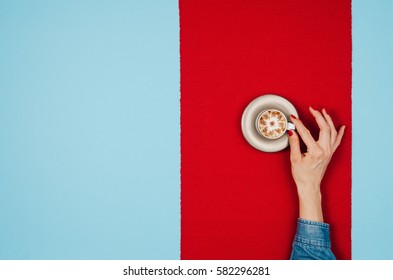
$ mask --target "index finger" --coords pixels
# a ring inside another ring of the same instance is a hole
[[[306,144],[307,148],[311,149],[317,146],[316,142],[312,136],[310,132],[304,125],[301,120],[297,119],[295,116],[291,115],[291,119],[295,126],[298,132],[305,144]]]

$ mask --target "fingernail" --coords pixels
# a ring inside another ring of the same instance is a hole
[[[297,119],[297,117],[291,114],[291,118],[296,119]]]
[[[288,135],[290,136],[294,135],[293,134],[292,130],[287,130]]]
[[[323,110],[327,115],[327,112],[325,108],[323,108]]]

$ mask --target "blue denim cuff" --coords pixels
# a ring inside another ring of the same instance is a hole
[[[298,218],[297,231],[296,230],[295,240],[297,242],[317,246],[327,247],[329,248],[331,247],[330,236],[330,228],[329,224],[325,223],[307,220]]]

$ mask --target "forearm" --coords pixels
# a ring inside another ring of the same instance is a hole
[[[314,186],[297,186],[298,191],[299,205],[299,217],[302,219],[319,222],[323,222],[323,215],[321,197],[320,188],[319,184],[318,186],[314,185]]]

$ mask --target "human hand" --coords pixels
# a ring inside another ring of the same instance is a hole
[[[320,187],[321,182],[332,156],[339,145],[344,134],[345,126],[343,126],[337,131],[331,118],[324,109],[320,112],[310,107],[309,109],[311,113],[315,118],[320,130],[318,141],[315,141],[310,132],[299,119],[293,116],[290,118],[297,128],[298,134],[294,131],[288,131],[291,152],[290,153],[291,167],[292,175],[296,184],[299,198],[299,217],[305,219],[323,222]],[[307,152],[302,153],[300,149],[300,142],[298,132],[307,147]]]

